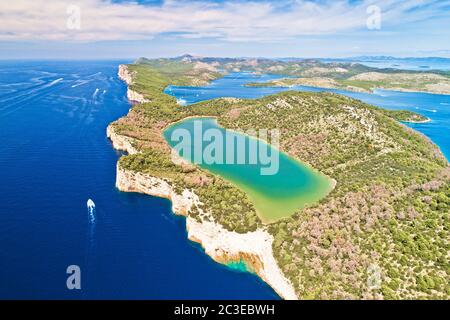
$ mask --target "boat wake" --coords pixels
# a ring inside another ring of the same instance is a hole
[[[70,87],[74,88],[87,84],[93,80],[77,80],[75,84]]]
[[[95,223],[95,204],[93,200],[91,199],[90,198],[87,202],[87,206],[88,210],[90,223],[93,224]]]

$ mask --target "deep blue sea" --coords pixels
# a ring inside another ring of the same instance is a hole
[[[126,97],[126,86],[116,77],[119,61],[45,62],[4,62],[0,63],[0,298],[83,299],[222,299],[278,299],[277,295],[255,275],[231,270],[212,261],[199,246],[187,240],[185,219],[172,215],[170,201],[138,194],[122,193],[115,189],[115,166],[120,154],[114,151],[106,136],[106,125],[127,113],[130,107]],[[81,269],[81,291],[66,289],[66,267],[77,264]],[[85,205],[90,197],[96,203],[96,209],[92,221]]]
[[[248,87],[244,86],[245,83],[256,82],[263,82],[281,77],[278,75],[257,75],[246,72],[241,73],[232,73],[224,77],[212,82],[209,86],[199,87],[171,86],[166,88],[165,92],[177,98],[181,104],[190,104],[206,100],[222,97],[253,98],[257,98],[276,93],[289,90],[294,90],[316,92],[325,91],[337,93],[351,97],[386,109],[409,110],[419,113],[431,119],[431,122],[416,124],[407,123],[407,125],[428,136],[432,141],[438,145],[446,157],[450,160],[450,95],[441,95],[422,93],[411,93],[382,90],[376,90],[373,94],[365,93],[359,93],[341,90],[318,88],[302,86],[297,86],[289,88],[271,87]]]

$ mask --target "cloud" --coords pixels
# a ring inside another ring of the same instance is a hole
[[[325,0],[317,2],[302,0],[256,1],[229,1],[219,2],[170,0],[157,5],[141,4],[134,2],[114,2],[102,0],[15,0],[0,2],[0,40],[20,41],[37,40],[72,41],[143,40],[167,33],[183,38],[214,38],[230,41],[270,41],[283,40],[304,35],[318,35],[352,31],[365,29],[368,16],[367,9],[371,4],[379,5],[381,9],[382,27],[399,26],[417,21],[428,20],[449,14],[450,1],[387,0],[381,1],[365,0],[357,1],[339,1]],[[78,7],[80,20],[76,20]]]

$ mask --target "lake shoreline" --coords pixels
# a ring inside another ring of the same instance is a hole
[[[167,197],[172,200],[172,204],[174,207],[174,213],[178,212],[177,210],[181,210],[180,212],[189,215],[186,219],[186,228],[188,232],[188,238],[201,244],[207,254],[211,256],[215,261],[226,264],[231,262],[236,263],[243,262],[247,264],[253,269],[257,271],[256,274],[267,283],[284,299],[289,299],[288,294],[293,292],[296,300],[300,295],[303,297],[301,293],[301,284],[297,283],[296,274],[301,273],[302,268],[299,272],[292,268],[291,265],[287,266],[283,264],[283,255],[290,255],[290,251],[286,251],[280,244],[278,237],[279,234],[274,233],[271,228],[267,228],[259,222],[255,228],[240,229],[242,233],[238,233],[230,230],[239,230],[233,225],[229,226],[227,221],[223,219],[223,213],[229,213],[233,218],[233,212],[226,211],[224,208],[216,210],[215,206],[201,206],[202,211],[199,215],[197,205],[191,213],[188,209],[179,206],[177,201],[177,196],[182,198],[181,201],[189,201],[197,197],[192,191],[198,189],[192,188],[187,184],[181,184],[182,188],[177,189],[177,193],[169,196],[163,192],[164,186],[168,181],[164,179],[165,175],[157,181],[157,185],[148,185],[147,181],[154,181],[152,175],[161,176],[157,171],[152,171],[158,168],[139,166],[135,166],[140,163],[132,161],[140,161],[140,157],[131,156],[130,158],[124,159],[130,161],[123,161],[123,168],[118,167],[118,180],[121,174],[127,175],[126,170],[131,170],[129,174],[141,174],[138,172],[154,172],[156,173],[147,175],[147,177],[138,179],[140,181],[134,182],[135,178],[131,177],[124,179],[124,186],[120,186],[118,182],[118,188],[124,191],[144,193],[162,197]],[[389,120],[383,117],[387,115],[383,112],[379,112],[369,106],[365,106],[362,102],[354,101],[360,108],[360,114],[356,114],[354,108],[346,107],[347,102],[346,98],[336,98],[332,95],[336,99],[340,99],[339,101],[344,104],[342,107],[337,106],[336,109],[342,113],[341,120],[349,120],[346,122],[356,126],[350,127],[362,136],[368,133],[373,140],[377,138],[382,148],[385,143],[389,143],[389,137],[381,136],[376,136],[377,132],[373,132],[373,125],[378,125],[384,128],[393,128],[398,135],[405,133],[391,121],[380,122],[374,115],[381,117],[381,119]],[[255,254],[256,247],[259,246],[257,239],[265,239],[264,242],[270,243],[269,251],[257,251],[259,254]],[[191,112],[181,113],[177,116],[175,105],[172,112],[175,112],[173,117],[168,117],[168,119],[182,121],[183,115],[196,114],[196,112]],[[288,93],[284,95],[280,94],[281,97],[292,96],[293,102],[306,101],[301,94]],[[264,237],[258,238],[256,232],[263,231],[270,231],[269,237],[274,236],[278,241],[273,242]],[[296,234],[297,230],[295,221],[291,219],[288,230]],[[298,241],[287,238],[282,238],[283,244],[292,242],[291,246],[298,246]],[[273,270],[270,264],[264,263],[262,270],[257,267],[266,259],[271,259],[274,261]],[[138,134],[135,141],[137,146],[145,139]],[[437,152],[437,150],[431,150],[432,146],[428,145],[423,141],[417,141],[421,142],[424,148],[428,148],[432,152]],[[421,161],[425,163],[434,161],[435,157],[430,160],[427,158],[420,158],[417,162]],[[330,131],[335,129],[333,122],[325,122],[326,126],[327,124]],[[292,104],[282,105],[278,107],[293,108]],[[161,126],[153,133],[161,134]],[[402,142],[407,146],[406,140],[399,140],[398,145]],[[381,152],[393,152],[388,149],[381,149]],[[322,96],[318,95],[322,100],[326,100],[327,95]],[[332,202],[323,205],[326,206],[335,206]],[[244,246],[250,241],[251,245],[248,249]],[[152,104],[142,106],[141,108],[152,107]],[[358,121],[357,116],[363,116],[363,120]],[[273,224],[274,228],[277,226],[284,225],[283,222],[280,224]],[[165,154],[163,159],[167,159],[167,150],[165,150]],[[199,195],[204,196],[199,188]],[[232,234],[236,234],[240,237],[235,238]],[[156,122],[159,119],[149,118]],[[158,108],[158,104],[154,103],[154,107]],[[270,108],[274,108],[273,104],[269,104]],[[162,148],[161,142],[157,148]],[[124,127],[118,127],[119,130],[124,129]],[[124,135],[128,131],[125,127]],[[335,178],[341,183],[342,182],[339,178]],[[436,165],[444,165],[441,163],[436,163]],[[130,136],[135,136],[132,131]],[[127,183],[132,184],[127,188]],[[358,128],[359,124],[361,124],[362,128]],[[393,147],[399,147],[396,143]],[[173,173],[169,169],[167,173]],[[211,209],[211,212],[203,212]],[[223,226],[226,226],[227,230],[224,230]],[[297,248],[297,252],[301,252],[300,249]],[[213,220],[220,221],[218,224]],[[298,254],[296,259],[301,258]],[[171,187],[178,187],[177,184]],[[135,145],[131,141],[131,146]],[[119,170],[124,171],[119,174]],[[227,251],[223,255],[223,250]],[[197,113],[202,114],[201,110]],[[219,91],[214,94],[220,94]],[[347,117],[349,113],[351,118]],[[390,181],[388,176],[386,180]],[[158,97],[159,93],[154,96]],[[218,252],[221,254],[217,257]],[[142,78],[140,85],[142,85]],[[310,241],[313,242],[315,238]],[[250,238],[244,238],[247,237],[251,236]],[[136,113],[134,116],[136,119]],[[395,162],[395,159],[391,161]],[[201,198],[205,201],[206,199]],[[310,109],[314,107],[313,105]],[[193,118],[198,118],[194,116]],[[244,241],[246,239],[249,241]]]

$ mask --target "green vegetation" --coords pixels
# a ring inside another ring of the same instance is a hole
[[[448,72],[436,71],[424,71],[420,72],[391,69],[377,69],[368,67],[360,64],[338,63],[322,63],[318,61],[310,60],[298,62],[269,62],[259,63],[254,66],[241,66],[240,68],[244,70],[249,70],[258,73],[270,73],[290,76],[289,78],[285,78],[262,83],[250,83],[246,86],[261,87],[266,87],[270,86],[281,87],[287,87],[299,85],[339,89],[353,91],[372,92],[376,88],[401,91],[414,91],[446,94],[450,94],[450,77]],[[223,69],[227,70],[226,65]]]
[[[300,298],[340,299],[347,298],[374,298],[397,299],[428,298],[450,299],[449,241],[450,237],[450,166],[436,146],[420,134],[397,122],[414,119],[416,115],[406,112],[386,111],[340,95],[325,93],[286,92],[256,100],[218,99],[186,107],[177,106],[175,99],[161,92],[169,84],[191,85],[218,76],[214,70],[195,67],[195,61],[163,60],[142,61],[128,67],[136,74],[132,89],[146,95],[150,102],[133,107],[129,114],[113,124],[117,132],[131,138],[142,154],[126,156],[120,159],[120,166],[166,179],[180,191],[186,188],[192,189],[204,204],[201,209],[210,211],[213,219],[229,230],[247,232],[263,226],[246,194],[221,178],[190,165],[178,166],[170,162],[170,150],[162,137],[162,132],[169,124],[190,116],[215,116],[222,127],[234,129],[278,128],[281,132],[281,150],[337,180],[337,186],[328,196],[315,206],[301,210],[291,217],[269,225],[268,230],[275,238],[273,246],[275,257],[284,273],[293,284]],[[380,269],[381,284],[378,288],[369,286],[372,265]],[[219,62],[224,69],[249,62],[224,60]],[[268,69],[284,63],[261,62],[260,68]],[[198,207],[188,214],[198,218]],[[290,63],[290,73],[299,68]]]
[[[430,119],[424,116],[414,112],[403,110],[384,110],[385,114],[389,116],[398,121],[405,122],[425,122],[430,121]]]
[[[227,267],[228,267],[239,272],[255,272],[242,260],[241,260],[237,262],[232,261],[232,262],[227,263]]]

